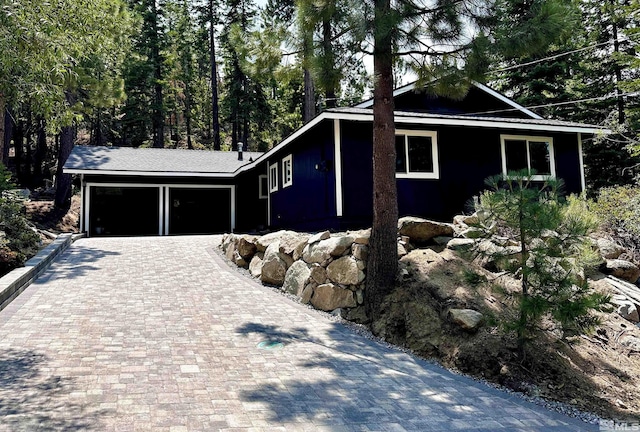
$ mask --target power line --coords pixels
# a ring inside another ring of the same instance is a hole
[[[580,99],[578,100],[561,102],[545,104],[530,106],[522,107],[523,108],[530,109],[543,108],[557,106],[568,105],[591,101],[602,100],[627,96],[639,96],[640,92],[631,92],[627,93],[596,97]],[[506,109],[486,111],[464,114],[465,115],[470,115],[491,114],[503,112],[519,111],[522,108],[509,108],[511,109]]]
[[[491,70],[490,73],[495,73],[504,72],[515,69],[540,63],[548,60],[552,60],[569,55],[580,52],[606,45],[608,45],[616,41],[616,40],[612,39],[604,42],[590,45],[586,47],[576,49],[535,60],[528,62],[514,65],[498,69]],[[629,41],[634,41],[634,38],[628,37],[625,39]],[[623,42],[626,40],[617,40],[618,42]]]

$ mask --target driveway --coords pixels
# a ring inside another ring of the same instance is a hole
[[[107,238],[79,240],[42,276],[0,314],[0,431],[67,430],[158,431],[402,431],[406,430],[565,431],[598,430],[595,426],[549,411],[357,335],[348,328],[238,274],[226,266],[213,251],[220,237]]]

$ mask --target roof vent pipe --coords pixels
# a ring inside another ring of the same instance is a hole
[[[237,146],[238,152],[238,159],[239,161],[243,161],[243,144],[242,142],[238,142]]]

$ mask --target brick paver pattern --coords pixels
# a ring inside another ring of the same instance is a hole
[[[568,431],[594,430],[598,428],[550,411],[359,336],[349,329],[237,273],[212,252],[220,238],[215,236],[80,239],[42,276],[0,314],[0,431],[69,430],[154,431],[401,431],[405,430]]]

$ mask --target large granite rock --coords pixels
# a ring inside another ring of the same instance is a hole
[[[259,237],[256,241],[257,250],[261,252],[265,252],[269,245],[275,242],[279,242],[280,252],[292,256],[296,248],[302,242],[306,242],[308,238],[307,235],[298,233],[293,231],[282,230]]]
[[[427,220],[421,218],[408,216],[399,219],[398,224],[398,234],[407,236],[415,243],[422,243],[428,241],[437,236],[453,236],[453,229],[451,225]]]
[[[287,270],[282,288],[285,292],[299,296],[301,296],[304,288],[309,280],[311,272],[306,263],[302,261],[295,261]]]
[[[339,236],[319,241],[319,242],[307,245],[304,250],[303,255],[304,261],[310,264],[313,263],[326,264],[333,257],[338,257],[343,255],[350,249],[354,242],[354,238],[350,236]]]
[[[631,283],[636,283],[640,277],[640,268],[634,264],[628,261],[624,260],[616,259],[611,260],[606,260],[603,271],[606,273],[627,281]]]
[[[257,239],[252,236],[242,236],[236,241],[236,246],[238,254],[246,261],[250,261],[253,256],[257,252],[257,247],[255,243]]]
[[[326,270],[328,278],[334,282],[343,285],[359,285],[365,278],[365,273],[359,268],[357,260],[351,256],[344,256],[330,263]]]
[[[264,254],[263,253],[259,253],[255,255],[254,255],[250,262],[249,266],[249,270],[252,276],[256,278],[260,278],[262,273],[263,261]]]
[[[286,272],[289,266],[285,254],[280,252],[280,245],[278,241],[270,243],[270,244],[265,251],[262,269],[261,272],[261,278],[262,282],[278,286],[282,286],[285,278]]]
[[[341,288],[333,284],[323,284],[316,287],[311,298],[311,304],[316,308],[325,311],[332,311],[339,308],[351,308],[357,306],[354,293],[350,290]]]
[[[619,258],[621,254],[625,251],[623,247],[617,244],[613,241],[608,239],[602,238],[598,238],[596,241],[596,245],[599,251],[601,256],[605,259],[615,259]]]
[[[632,322],[636,323],[640,321],[640,315],[637,308],[635,304],[625,296],[617,294],[619,295],[613,295],[611,299],[611,303],[615,305],[617,309],[617,313],[622,317]]]
[[[449,316],[452,321],[463,329],[469,331],[474,331],[478,329],[482,323],[483,319],[483,315],[479,312],[471,309],[449,309]]]

